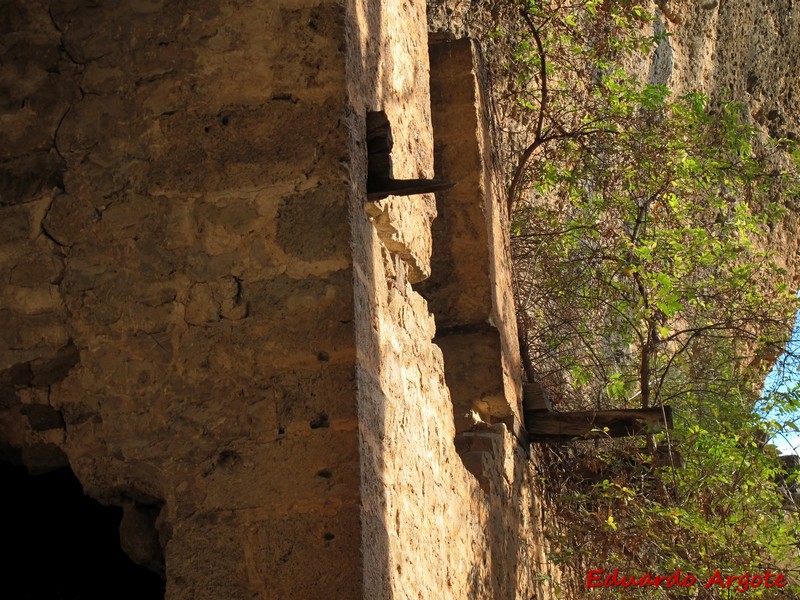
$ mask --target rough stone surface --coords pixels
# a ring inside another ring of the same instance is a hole
[[[482,174],[459,182],[450,197],[453,206],[437,202],[438,206],[469,213],[463,220],[456,216],[441,227],[434,222],[430,266],[424,253],[411,254],[385,235],[382,216],[356,202],[352,208],[361,467],[362,541],[365,598],[508,598],[553,597],[548,577],[557,575],[546,563],[538,500],[535,494],[535,468],[505,424],[473,421],[471,431],[456,439],[455,405],[447,376],[449,366],[465,375],[473,365],[455,363],[436,336],[449,325],[475,325],[495,332],[476,380],[483,385],[495,378],[490,390],[505,403],[505,414],[513,414],[518,402],[516,395],[503,396],[504,380],[514,381],[503,369],[520,357],[502,356],[512,348],[499,342],[513,335],[514,318],[505,319],[510,289],[501,275],[504,248],[492,249],[490,245],[504,243],[493,228],[503,228],[502,214],[489,206],[495,200],[483,160],[488,160],[476,121],[482,110],[473,71],[471,45],[467,44],[454,62],[441,68],[462,71],[464,98],[441,102],[458,131],[468,162],[444,166],[444,174],[471,164]],[[356,120],[363,119],[367,110],[385,110],[390,119],[401,111],[416,136],[407,156],[419,162],[424,173],[432,170],[427,72],[410,95],[397,86],[397,77],[374,77],[375,54],[390,53],[394,70],[411,71],[402,61],[403,47],[391,52],[394,36],[375,49],[358,33],[366,30],[408,31],[409,39],[425,39],[424,6],[415,6],[416,15],[397,20],[410,6],[392,3],[376,13],[375,4],[356,1],[349,4],[348,23],[352,38],[363,42],[350,47],[348,79]],[[427,205],[390,197],[387,206],[403,206],[406,222],[426,226]],[[364,197],[365,164],[352,164],[354,198]],[[470,339],[448,336],[462,356],[469,355]],[[363,134],[356,129],[350,140],[354,155],[358,154]],[[430,271],[432,279],[415,289],[416,273]],[[448,285],[456,277],[462,285]]]
[[[470,38],[456,41],[433,41],[430,46],[432,108],[437,168],[458,183],[457,187],[439,195],[437,201],[438,217],[433,225],[432,276],[417,288],[428,301],[437,323],[436,343],[444,350],[447,382],[458,421],[461,413],[475,410],[486,420],[496,417],[519,417],[521,373],[515,310],[511,290],[511,269],[509,252],[509,228],[502,195],[500,172],[497,166],[488,129],[488,99],[483,80],[484,73],[479,47]]]
[[[399,0],[377,3],[364,0],[346,0],[345,7],[348,17],[350,73],[358,73],[358,82],[349,77],[351,106],[361,121],[367,111],[382,110],[386,112],[393,132],[394,144],[392,153],[394,177],[401,179],[433,177],[433,151],[429,96],[427,33],[425,25],[425,3],[418,0],[407,2]],[[427,194],[369,202],[366,207],[385,247],[403,259],[409,267],[408,276],[412,282],[420,281],[430,274],[431,235],[429,226],[436,214],[434,196]],[[352,150],[359,155],[366,155],[364,123],[358,125],[357,146]]]
[[[126,508],[121,542],[135,559],[159,570],[154,530],[165,557],[168,598],[285,598],[298,588],[310,597],[353,598],[361,594],[358,449],[352,272],[349,242],[344,20],[335,2],[98,2],[13,0],[0,3],[0,337],[0,436],[2,457],[26,464],[34,473],[69,464],[89,495]]]
[[[124,507],[120,543],[134,560],[165,575],[167,599],[380,598],[546,598],[548,591],[534,468],[518,439],[494,418],[519,416],[519,357],[515,355],[504,206],[497,198],[472,45],[463,43],[452,61],[438,65],[439,86],[458,81],[450,96],[436,100],[438,124],[453,129],[446,169],[459,170],[466,221],[432,232],[437,203],[431,194],[366,203],[365,115],[368,110],[385,110],[393,128],[395,177],[433,177],[434,148],[425,3],[262,1],[185,3],[52,0],[10,0],[0,4],[0,123],[0,336],[0,454],[39,473],[69,464],[89,496]],[[413,287],[431,273],[455,275],[434,307]],[[436,345],[436,336],[460,324],[479,328],[481,353],[467,335]],[[467,317],[451,322],[441,303],[449,298]],[[466,412],[454,405],[448,385],[465,398]],[[466,391],[445,376],[474,385]],[[460,163],[452,149],[468,149]]]

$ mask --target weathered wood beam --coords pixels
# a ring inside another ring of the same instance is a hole
[[[610,438],[657,433],[673,426],[671,408],[667,406],[647,409],[626,409],[595,411],[552,412],[545,410],[524,410],[525,423],[531,442],[565,442],[576,438],[585,439]]]
[[[394,179],[393,174],[393,166],[391,154],[393,146],[393,140],[390,123],[384,111],[367,112],[366,123],[366,138],[368,158],[367,199],[373,201],[385,198],[390,195],[403,196],[429,193],[446,190],[454,185],[452,181],[437,179]]]
[[[453,187],[454,183],[447,180],[442,180],[434,179],[430,180],[420,179],[399,179],[373,180],[368,181],[368,200],[373,201],[382,199],[390,195],[401,196],[405,196],[437,192],[445,190]]]
[[[553,405],[548,391],[537,382],[523,384],[523,404],[526,410],[542,410],[553,411]]]

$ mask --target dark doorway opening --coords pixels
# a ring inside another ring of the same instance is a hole
[[[119,531],[122,509],[103,505],[84,494],[80,483],[69,467],[34,476],[23,467],[0,460],[0,538],[6,558],[3,565],[4,576],[0,582],[0,596],[24,600],[163,600],[165,595],[165,585],[160,576],[132,562],[120,547]]]

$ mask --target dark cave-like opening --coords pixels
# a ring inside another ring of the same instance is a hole
[[[120,547],[119,526],[123,509],[103,505],[84,494],[80,483],[69,467],[38,475],[30,475],[26,468],[0,460],[0,530],[6,558],[3,562],[4,577],[0,583],[0,596],[25,600],[163,600],[166,586],[160,576],[132,562]]]

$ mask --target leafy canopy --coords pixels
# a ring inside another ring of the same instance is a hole
[[[518,121],[526,124],[527,139],[511,172],[508,192],[521,326],[528,354],[529,378],[538,378],[567,409],[672,406],[677,419],[675,431],[663,443],[683,456],[684,468],[655,468],[656,440],[651,438],[644,449],[631,442],[587,449],[595,470],[562,488],[564,532],[559,558],[669,573],[677,567],[703,576],[717,568],[743,571],[769,567],[797,576],[797,508],[781,489],[791,483],[762,441],[781,424],[764,418],[756,408],[765,371],[785,347],[798,301],[766,239],[800,195],[797,175],[800,153],[790,140],[769,140],[750,124],[745,106],[728,98],[707,96],[698,91],[676,96],[667,87],[643,81],[635,70],[667,37],[641,5],[625,0],[586,0],[570,3],[530,1],[518,3],[519,18],[511,28],[492,32],[512,49],[507,65]],[[780,409],[799,405],[796,387],[772,396],[769,401]],[[555,460],[551,472],[576,473]]]

